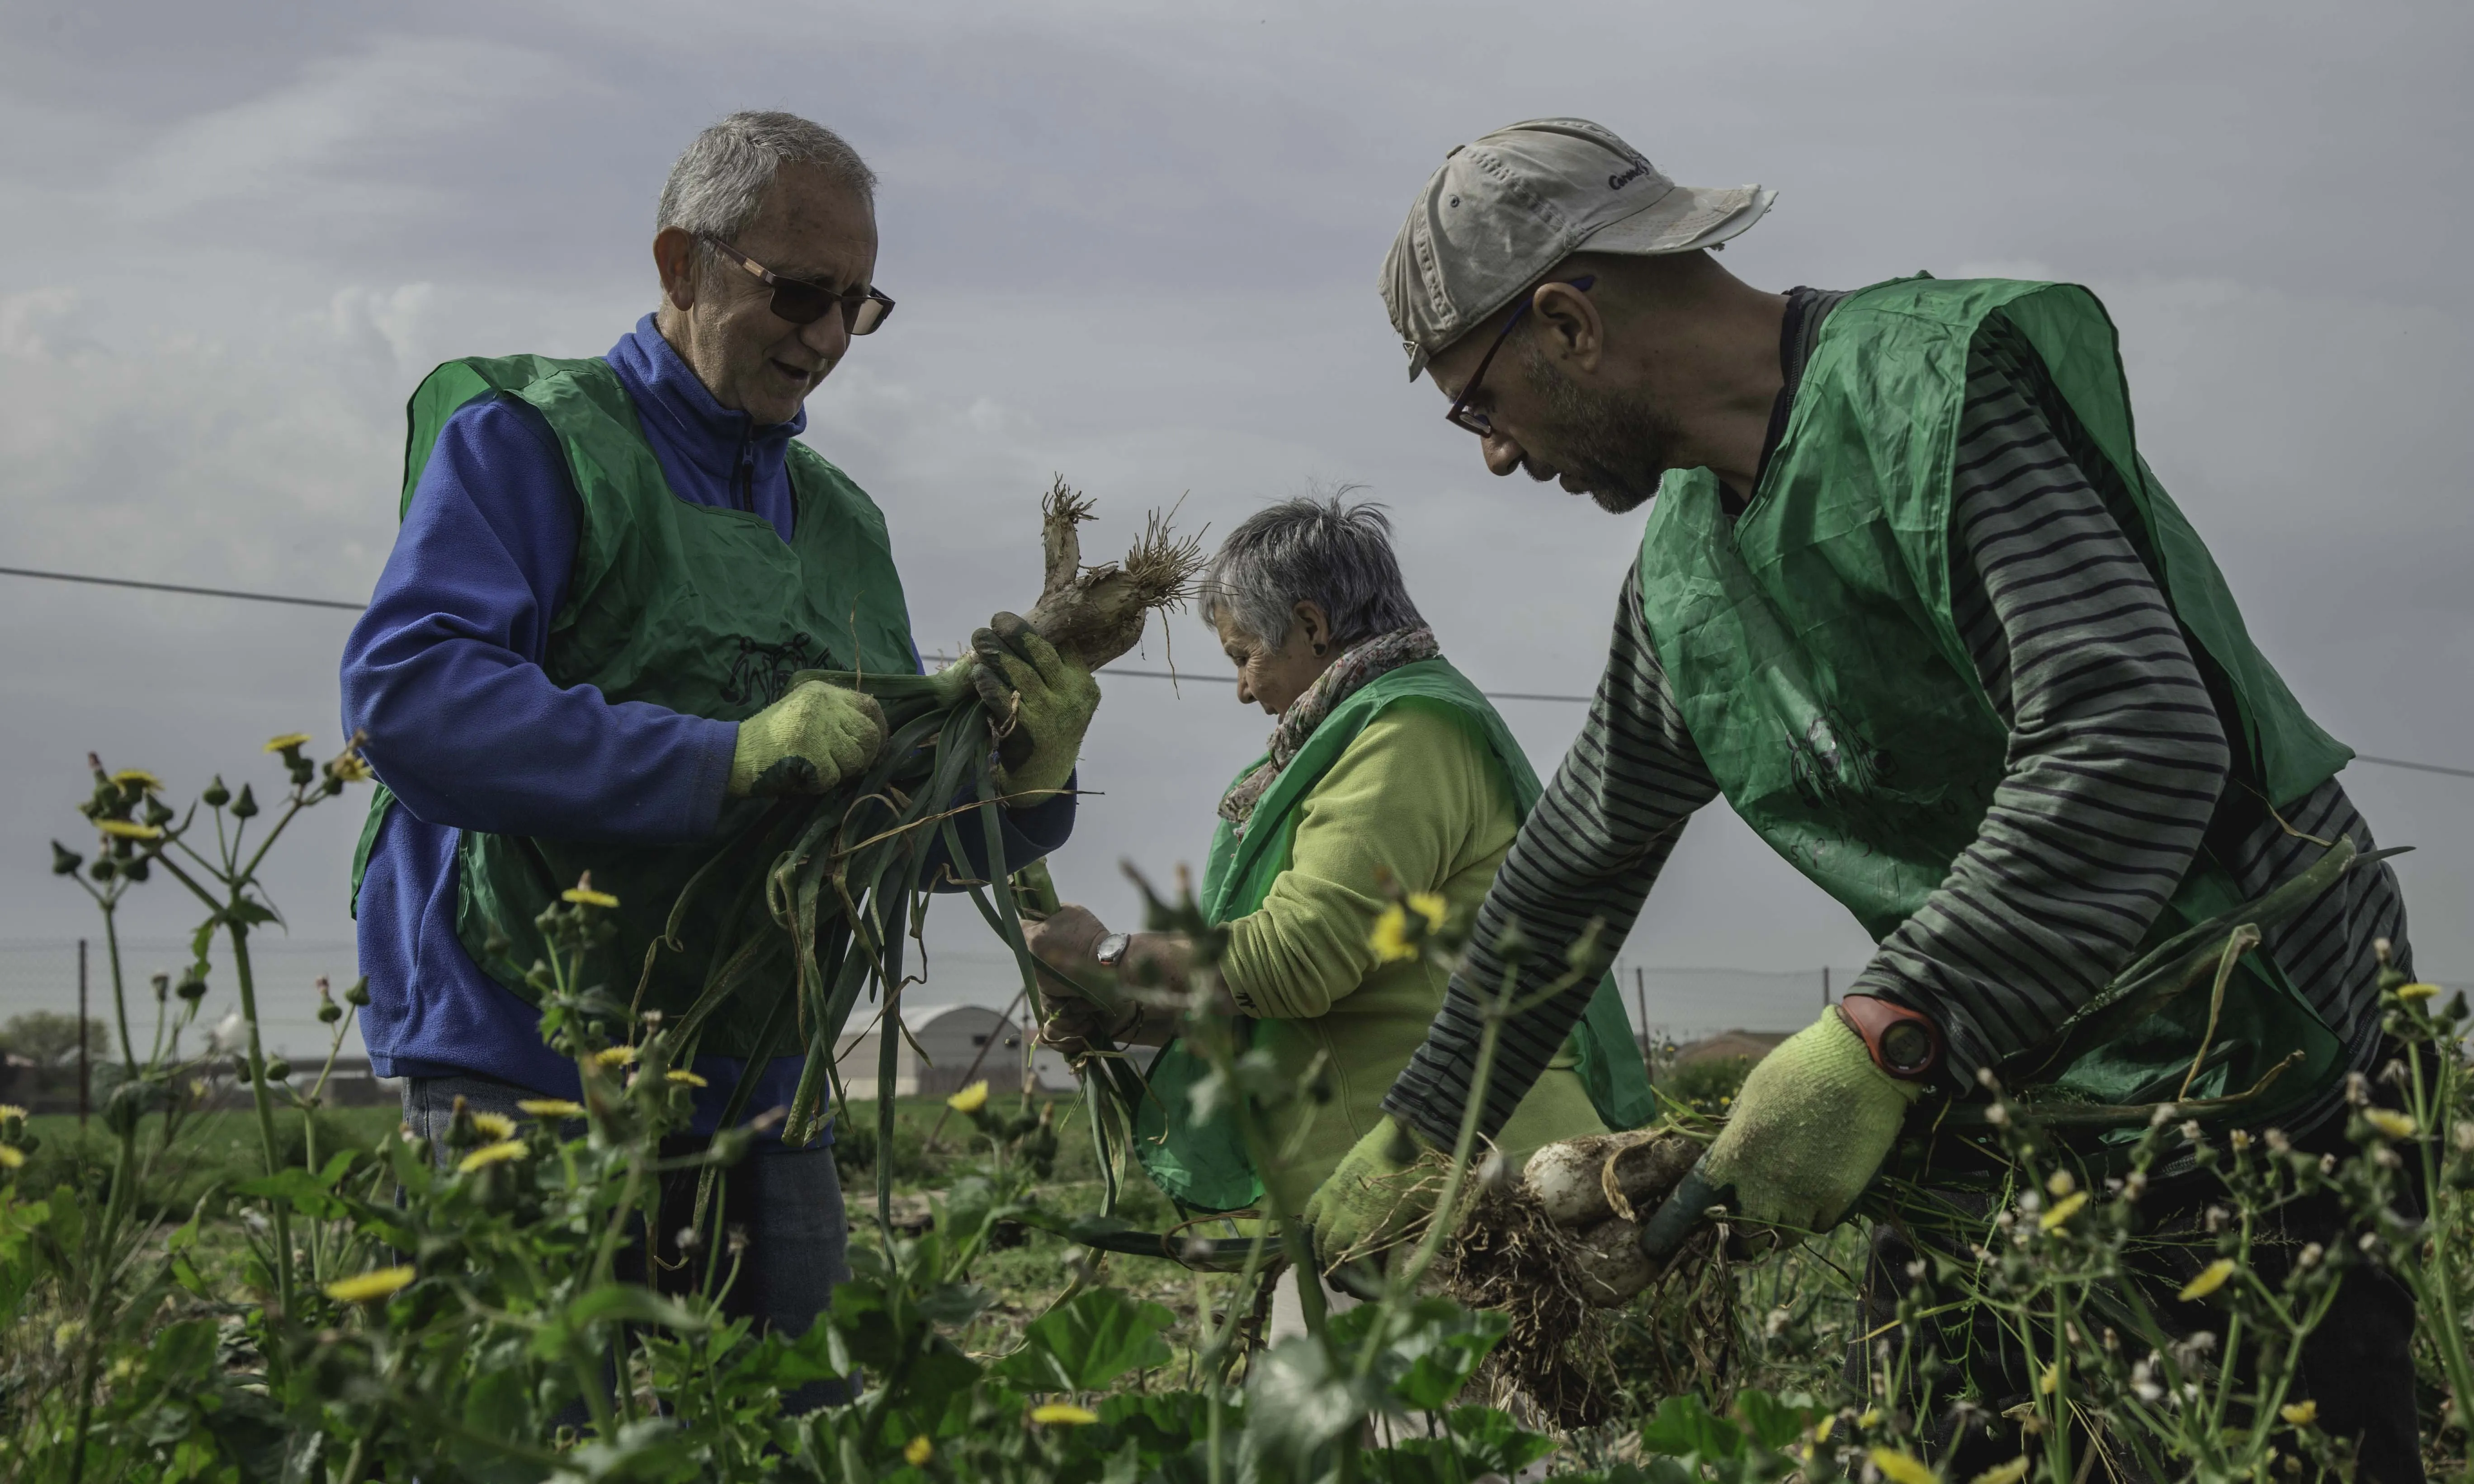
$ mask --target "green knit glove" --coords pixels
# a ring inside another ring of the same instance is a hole
[[[1011,725],[999,742],[999,785],[1018,804],[1033,804],[1061,790],[1074,772],[1083,735],[1100,701],[1100,690],[1087,666],[1057,650],[1016,614],[1001,612],[972,635],[973,653],[980,662],[971,681],[1001,728]]]
[[[1691,1235],[1709,1208],[1721,1205],[1748,1219],[1804,1232],[1823,1232],[1841,1220],[1872,1179],[1895,1141],[1907,1108],[1921,1093],[1920,1085],[1893,1078],[1877,1066],[1860,1037],[1832,1010],[1764,1057],[1746,1077],[1719,1137],[1643,1230],[1641,1245],[1654,1260],[1664,1261]]]
[[[884,714],[873,697],[816,680],[799,683],[778,701],[740,724],[727,791],[734,797],[823,793],[863,771],[881,752],[886,734]]]
[[[1441,1189],[1440,1171],[1424,1161],[1426,1149],[1387,1113],[1345,1157],[1308,1200],[1303,1213],[1320,1269],[1327,1272],[1345,1259],[1369,1256],[1396,1243],[1431,1217]]]

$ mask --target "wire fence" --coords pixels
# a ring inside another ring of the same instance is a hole
[[[1616,972],[1627,1014],[1651,1037],[1687,1042],[1723,1030],[1791,1031],[1809,1023],[1826,998],[1844,992],[1855,971],[1843,968],[1775,971],[1719,968],[1672,968],[1624,965]],[[325,975],[338,994],[358,976],[356,950],[350,941],[302,941],[262,934],[252,938],[251,950],[263,1035],[270,1047],[296,1061],[326,1052],[329,1031],[317,1018],[316,978]],[[73,1015],[78,1007],[79,940],[65,939],[0,941],[0,1019],[39,1010]],[[905,990],[906,1003],[917,1010],[959,1003],[1005,1009],[1021,987],[1014,958],[1001,951],[940,949],[932,945],[925,964],[910,970],[922,980]],[[121,941],[133,1036],[150,1041],[156,1010],[152,974],[178,975],[188,961],[187,939],[148,936]],[[88,1015],[108,1024],[113,1019],[109,961],[102,939],[87,939]],[[237,1006],[227,949],[218,942],[200,1019],[209,1026]],[[341,1052],[349,1058],[366,1055],[355,1024]]]
[[[1732,1030],[1777,1034],[1802,1029],[1853,984],[1856,969],[1843,966],[1781,971],[1711,967],[1661,967],[1625,962],[1614,972],[1634,1030],[1656,1041],[1687,1043]],[[338,993],[359,974],[354,945],[347,941],[302,941],[260,935],[251,945],[263,1036],[269,1047],[293,1060],[325,1055],[330,1031],[316,1019],[315,980],[325,974]],[[78,1004],[78,939],[0,941],[0,1020],[37,1010],[74,1015]],[[906,1006],[913,1012],[953,1004],[976,1004],[1002,1011],[1021,988],[1016,961],[1008,954],[976,949],[939,949],[932,945],[924,966],[910,967],[919,981],[905,989]],[[156,1007],[151,974],[177,975],[189,959],[186,939],[149,937],[121,943],[133,1033],[143,1044],[151,1041]],[[219,942],[200,1020],[209,1026],[237,1006],[227,952]],[[108,1024],[113,1019],[109,970],[103,941],[88,939],[89,1016]],[[345,1057],[366,1056],[355,1025],[341,1051]],[[853,1028],[869,1013],[861,1006]]]

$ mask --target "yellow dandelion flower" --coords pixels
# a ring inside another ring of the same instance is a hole
[[[124,786],[133,782],[140,785],[149,793],[160,792],[165,787],[159,778],[147,770],[137,769],[126,769],[110,775],[110,781]]]
[[[1826,1443],[1837,1421],[1837,1417],[1834,1413],[1823,1417],[1815,1427],[1813,1436],[1816,1443]]]
[[[323,1290],[329,1298],[339,1303],[367,1303],[391,1296],[412,1283],[416,1277],[415,1269],[407,1265],[379,1269],[327,1284]]]
[[[2007,1463],[1988,1469],[1975,1477],[1971,1484],[2017,1484],[2025,1477],[2029,1467],[2028,1460],[2023,1455]]]
[[[516,1104],[520,1111],[531,1116],[543,1118],[566,1118],[582,1116],[587,1112],[581,1104],[565,1099],[523,1099]]]
[[[479,1147],[465,1156],[457,1164],[457,1172],[469,1174],[492,1165],[527,1157],[529,1148],[521,1140],[507,1139]]]
[[[2296,1427],[2310,1426],[2316,1421],[2316,1408],[2315,1400],[2307,1400],[2287,1404],[2280,1408],[2280,1415],[2286,1423]]]
[[[13,1117],[22,1120],[30,1116],[28,1109],[20,1105],[9,1104],[0,1104],[0,1118]]]
[[[594,1059],[597,1065],[607,1067],[630,1065],[637,1059],[639,1052],[637,1047],[631,1044],[610,1046],[596,1053]]]
[[[2088,1204],[2089,1193],[2082,1190],[2066,1196],[2039,1217],[2039,1224],[2042,1230],[2049,1233],[2057,1230]]]
[[[311,734],[296,732],[276,736],[266,743],[263,751],[272,754],[297,749],[309,743],[312,739]]]
[[[568,889],[562,893],[562,899],[572,904],[588,905],[604,909],[616,909],[620,903],[616,896],[586,887],[580,886]]]
[[[2057,1200],[2071,1194],[2076,1187],[2074,1179],[2067,1169],[2057,1169],[2049,1177],[2045,1187],[2049,1194]]]
[[[691,1071],[680,1069],[670,1069],[666,1074],[666,1078],[669,1083],[703,1089],[709,1085],[707,1079]]]
[[[347,752],[331,761],[328,766],[331,776],[347,783],[365,781],[374,777],[374,772],[364,757],[356,752]]]
[[[988,1101],[990,1084],[984,1079],[967,1086],[948,1097],[947,1104],[953,1111],[967,1115],[975,1113],[982,1110]]]
[[[2440,986],[2427,982],[2412,982],[2399,987],[2394,993],[2400,1000],[2412,1002],[2430,999],[2439,993]]]
[[[1882,1415],[1880,1407],[1869,1407],[1856,1419],[1856,1425],[1860,1428],[1871,1428],[1880,1422]]]
[[[2211,1263],[2179,1291],[2178,1297],[2181,1302],[2193,1302],[2214,1293],[2238,1270],[2236,1262],[2230,1258],[2220,1258]]]
[[[2059,1366],[2056,1362],[2045,1368],[2038,1380],[2039,1393],[2046,1396],[2051,1396],[2057,1393],[2061,1378]]]
[[[1084,1425],[1099,1422],[1097,1414],[1085,1408],[1068,1403],[1049,1403],[1032,1408],[1029,1414],[1031,1422],[1043,1425]]]
[[[27,1157],[23,1150],[13,1145],[0,1143],[0,1169],[16,1170],[25,1164]]]
[[[1928,1465],[1903,1449],[1877,1447],[1868,1450],[1870,1458],[1882,1475],[1894,1484],[1939,1484],[1938,1476]]]
[[[1419,950],[1409,932],[1407,912],[1401,903],[1395,902],[1385,907],[1375,921],[1369,942],[1379,962],[1396,962],[1417,958]]]
[[[2394,1140],[2410,1137],[2415,1133],[2416,1125],[2413,1117],[2401,1112],[2379,1108],[2368,1108],[2364,1111],[2364,1119],[2384,1136]]]
[[[931,1459],[934,1450],[931,1441],[925,1434],[915,1436],[905,1446],[902,1455],[907,1464],[914,1468],[922,1467]]]
[[[109,838],[149,841],[162,838],[164,831],[158,826],[128,821],[107,819],[97,822],[100,832]]]
[[[492,1113],[474,1113],[470,1114],[473,1127],[494,1141],[502,1141],[514,1137],[517,1133],[517,1127],[514,1120],[502,1114]]]
[[[1425,919],[1430,931],[1440,930],[1444,926],[1449,915],[1449,903],[1440,893],[1409,893],[1405,898],[1406,906]]]

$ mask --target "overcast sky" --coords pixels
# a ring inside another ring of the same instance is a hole
[[[1265,500],[1353,481],[1394,509],[1410,584],[1450,656],[1489,688],[1580,693],[1591,688],[1639,524],[1527,482],[1492,480],[1428,384],[1408,384],[1373,282],[1411,195],[1452,145],[1517,118],[1566,113],[1604,121],[1684,182],[1775,187],[1779,205],[1724,261],[1757,285],[1852,287],[1912,272],[2054,276],[2094,286],[2120,323],[2147,457],[2216,551],[2264,648],[2318,719],[2364,753],[2474,768],[2474,521],[2466,498],[2468,9],[2463,6],[1831,4],[1173,7],[733,4],[131,5],[12,0],[0,18],[0,562],[362,600],[392,540],[405,395],[437,360],[472,353],[598,354],[652,304],[651,211],[667,165],[697,128],[737,108],[788,108],[840,130],[882,175],[880,283],[903,307],[811,400],[811,442],[870,490],[888,516],[923,646],[934,650],[1037,590],[1036,495],[1056,470],[1099,498],[1096,548],[1120,543],[1154,503],[1222,531]],[[350,615],[1,580],[0,951],[87,932],[79,896],[46,874],[48,835],[78,842],[85,750],[195,789],[211,772],[271,779],[257,744],[278,730],[337,731],[335,659]],[[1130,916],[1115,862],[1200,862],[1217,793],[1269,726],[1234,703],[1209,637],[1189,615],[1172,633],[1189,685],[1112,682],[1086,753],[1083,822],[1055,873],[1109,917]],[[1690,826],[1626,960],[1784,970],[1863,962],[1863,935],[1719,807]],[[2474,980],[2474,780],[2356,765],[2345,779],[2385,842],[2420,848],[2402,863],[2426,973]],[[297,942],[338,945],[358,797],[306,820],[274,874]],[[1543,773],[1568,744],[1580,707],[1505,706]],[[161,885],[133,913],[141,937],[186,924]],[[958,959],[988,945],[952,927],[935,936]]]

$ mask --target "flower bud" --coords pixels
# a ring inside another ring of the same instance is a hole
[[[179,997],[193,1002],[203,998],[206,992],[205,972],[201,966],[193,964],[185,970],[175,991]]]
[[[217,774],[201,796],[202,802],[211,808],[220,808],[230,802],[231,796],[221,778]]]
[[[344,995],[346,1002],[356,1007],[366,1007],[371,1001],[367,976],[363,975],[348,988]]]
[[[88,874],[97,882],[109,882],[116,875],[116,865],[109,855],[97,856],[88,870]]]
[[[67,875],[75,874],[83,864],[83,857],[76,852],[67,850],[55,840],[52,844],[53,856],[52,869],[55,875]]]
[[[265,1076],[269,1082],[283,1082],[289,1079],[293,1070],[288,1061],[279,1056],[267,1061],[264,1065]]]
[[[344,1013],[342,1007],[329,999],[321,1003],[317,1012],[317,1018],[323,1023],[331,1024],[339,1020]]]
[[[158,1004],[165,1002],[169,996],[171,981],[169,973],[155,973],[151,980]]]
[[[259,811],[259,806],[254,797],[252,786],[244,782],[243,787],[231,804],[231,812],[235,818],[245,820],[255,816]]]

